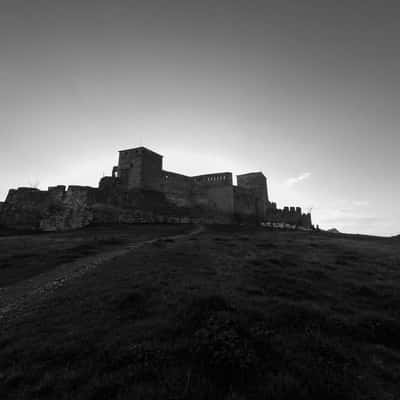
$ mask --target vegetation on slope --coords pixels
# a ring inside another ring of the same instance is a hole
[[[190,227],[182,225],[128,225],[121,227],[121,225],[110,225],[108,226],[94,226],[79,230],[56,233],[31,233],[0,229],[0,288],[12,285],[52,269],[60,265],[93,255],[162,235],[166,235],[188,231]]]
[[[219,227],[183,240],[161,240],[105,264],[94,272],[61,289],[51,298],[36,304],[21,318],[7,322],[0,334],[0,397],[79,399],[133,398],[138,399],[329,399],[399,399],[400,363],[400,301],[399,278],[400,251],[397,240],[299,232],[270,232],[256,229]]]

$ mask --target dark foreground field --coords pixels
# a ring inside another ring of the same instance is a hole
[[[5,287],[47,271],[59,265],[80,259],[80,258],[96,254],[123,246],[160,236],[188,231],[189,227],[168,225],[127,225],[122,228],[118,225],[110,226],[90,227],[85,229],[63,233],[19,234],[15,232],[0,230],[0,287]]]
[[[259,229],[219,227],[206,229],[200,234],[174,239],[158,240],[100,265],[80,278],[69,282],[17,316],[0,320],[0,398],[97,399],[127,398],[132,399],[327,399],[400,399],[400,240],[297,232],[270,232]],[[77,251],[66,250],[82,232],[58,235],[33,247],[26,266],[21,259],[21,249],[11,254],[22,238],[8,239],[6,263],[0,270],[0,281],[4,286],[18,284],[18,278],[49,270],[53,259],[58,263],[56,237],[63,243],[62,257],[78,257]],[[151,226],[119,229],[111,234],[104,231],[93,245],[97,252],[108,246],[119,246],[119,241],[151,237]],[[153,234],[172,235],[179,232],[171,228]]]

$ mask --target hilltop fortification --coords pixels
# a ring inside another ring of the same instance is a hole
[[[112,174],[101,179],[98,188],[83,186],[56,186],[44,191],[33,188],[25,188],[11,189],[4,203],[0,204],[0,224],[10,228],[51,231],[73,229],[96,223],[221,223],[242,223],[281,222],[306,228],[311,228],[311,215],[302,213],[299,207],[285,207],[282,211],[269,201],[268,194],[267,180],[262,172],[253,172],[237,176],[237,185],[233,185],[232,172],[223,172],[194,176],[188,176],[162,169],[163,156],[144,147],[139,147],[120,151],[118,165],[112,168]]]

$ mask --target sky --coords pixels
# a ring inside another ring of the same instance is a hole
[[[280,206],[299,206],[312,213],[314,223],[325,229],[334,227],[344,232],[384,235],[400,234],[400,187],[399,183],[400,69],[400,5],[398,1],[336,1],[278,0],[213,1],[41,0],[0,0],[0,201],[5,199],[9,188],[32,185],[43,189],[56,184],[97,185],[102,175],[110,175],[120,149],[145,146],[164,155],[164,168],[189,175],[231,170],[235,174],[262,170],[268,179],[269,197]]]

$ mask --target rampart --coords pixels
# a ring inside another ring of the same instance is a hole
[[[177,223],[207,223],[282,222],[308,228],[312,227],[310,214],[302,214],[300,208],[286,207],[282,210],[276,208],[276,204],[269,202],[266,177],[260,172],[256,172],[237,176],[237,186],[233,185],[232,173],[225,172],[193,176],[188,176],[162,169],[162,156],[143,147],[119,151],[119,165],[112,168],[112,175],[101,178],[98,188],[71,185],[67,188],[63,185],[49,187],[47,191],[31,188],[11,189],[4,203],[0,203],[0,224],[15,229],[53,231],[74,229],[95,223],[150,223],[154,222]]]
[[[216,186],[227,186],[232,185],[232,173],[228,172],[222,172],[224,173],[219,173],[209,174],[194,176],[191,178],[193,182],[197,185],[206,186],[210,187],[211,186],[215,187]]]
[[[276,208],[276,203],[271,203],[266,209],[265,221],[272,222],[281,223],[285,223],[293,226],[302,227],[308,229],[312,229],[312,221],[310,213],[302,213],[302,209],[299,207],[285,207],[281,209]]]
[[[192,207],[192,199],[193,183],[191,178],[187,176],[181,174],[175,173],[168,171],[162,171],[162,190],[168,200],[179,206],[184,207]]]

